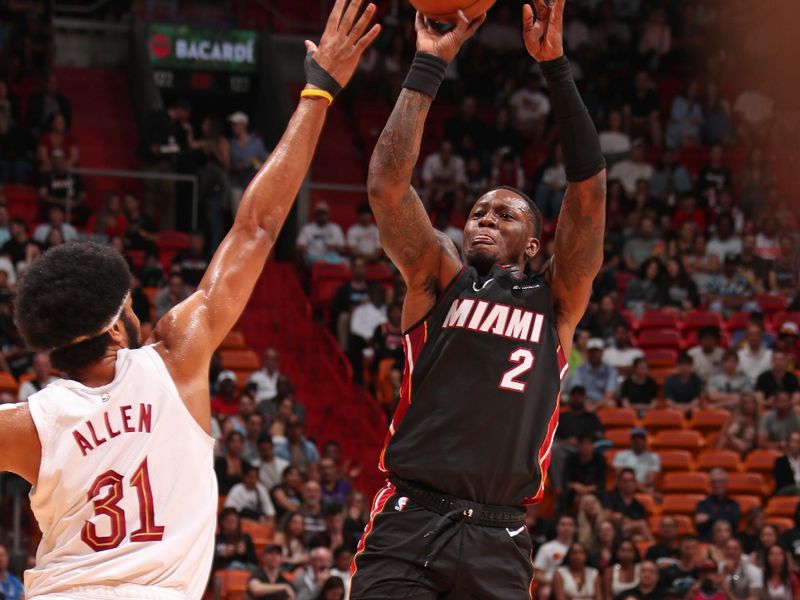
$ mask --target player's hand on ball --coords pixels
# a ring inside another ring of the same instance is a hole
[[[534,4],[524,4],[523,9],[523,32],[525,45],[530,55],[539,63],[556,59],[563,55],[563,35],[562,37],[564,7],[566,0],[550,0],[549,6],[545,0],[533,0]]]
[[[376,6],[370,2],[364,11],[359,14],[363,0],[337,0],[328,19],[325,30],[318,46],[308,40],[304,41],[307,51],[314,52],[314,60],[343,87],[349,82],[357,67],[362,54],[372,43],[380,33],[381,27],[378,23],[367,29],[376,12]]]
[[[454,28],[444,33],[437,31],[426,17],[417,12],[415,26],[417,34],[417,51],[432,54],[448,62],[452,61],[465,41],[472,37],[486,19],[486,13],[480,16],[470,22],[459,9],[459,18]]]

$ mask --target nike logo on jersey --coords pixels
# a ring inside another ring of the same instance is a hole
[[[511,538],[515,537],[527,529],[524,525],[518,529],[513,531],[509,528],[505,528]]]
[[[512,307],[508,305],[470,298],[454,300],[442,326],[444,328],[463,328],[504,337],[539,343],[545,318],[543,314]]]
[[[478,287],[477,286],[475,282],[473,282],[473,288],[475,292],[481,291],[482,290],[489,284],[493,281],[493,278],[491,278],[484,282],[480,288]]]
[[[541,285],[539,284],[533,284],[531,285],[517,285],[513,286],[512,290],[526,290],[535,289],[541,287]]]

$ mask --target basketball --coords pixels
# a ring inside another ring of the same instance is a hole
[[[455,22],[458,18],[457,12],[460,8],[465,14],[467,19],[471,20],[486,12],[495,4],[496,0],[410,0],[412,5],[422,14],[432,20],[443,22]]]

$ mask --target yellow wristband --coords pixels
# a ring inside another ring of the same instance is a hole
[[[329,105],[331,105],[334,99],[332,95],[328,92],[324,90],[320,89],[305,89],[301,91],[300,97],[303,98],[313,97],[323,98],[327,100]]]

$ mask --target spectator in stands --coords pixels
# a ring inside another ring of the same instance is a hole
[[[109,192],[105,196],[102,208],[99,212],[90,216],[87,223],[87,230],[92,237],[98,241],[105,242],[117,237],[124,238],[128,227],[128,222],[122,207],[122,201],[118,194]]]
[[[744,142],[752,144],[763,141],[764,133],[770,129],[769,124],[773,117],[774,105],[774,100],[758,88],[754,87],[742,91],[737,97],[733,106],[733,112],[735,117],[737,134]]]
[[[665,141],[670,148],[678,149],[684,147],[693,147],[699,144],[701,132],[704,121],[704,117],[699,96],[699,83],[695,80],[689,80],[683,93],[677,95],[672,102],[670,121],[666,128]]]
[[[695,223],[698,231],[705,231],[707,227],[707,212],[698,206],[696,197],[692,193],[688,193],[681,196],[678,203],[678,207],[673,216],[673,226],[679,228],[684,222],[689,221]]]
[[[744,344],[738,352],[739,364],[740,371],[754,384],[757,380],[758,376],[770,368],[772,363],[772,351],[766,345],[763,330],[763,326],[752,320],[748,323],[745,333],[745,337]]]
[[[695,515],[695,523],[698,534],[701,540],[707,541],[711,540],[711,529],[718,520],[726,520],[734,531],[738,526],[741,514],[739,503],[727,495],[728,483],[728,475],[726,471],[716,467],[709,472],[711,494],[697,504]]]
[[[625,293],[625,307],[640,317],[647,310],[659,308],[663,297],[663,289],[664,269],[663,264],[659,258],[648,258],[638,269],[637,277],[633,279],[628,283]]]
[[[645,429],[636,427],[631,430],[631,448],[619,452],[614,456],[613,466],[617,471],[618,479],[622,474],[622,470],[633,470],[635,477],[635,487],[637,491],[649,494],[653,492],[655,482],[661,471],[661,465],[659,455],[647,449],[647,433]]]
[[[212,414],[221,417],[235,416],[239,408],[239,402],[235,395],[235,389],[237,381],[236,374],[230,370],[224,370],[219,373],[216,380],[217,394],[212,398],[211,405]]]
[[[748,390],[739,395],[735,393],[726,394],[726,396],[739,397],[738,404],[734,399],[735,404],[718,404],[725,407],[735,406],[735,410],[721,430],[718,444],[720,448],[733,450],[744,456],[756,447],[758,441],[759,421],[759,410],[755,395]]]
[[[680,559],[681,555],[681,540],[678,534],[678,524],[674,517],[670,515],[666,515],[661,517],[659,528],[659,537],[660,541],[649,548],[646,553],[646,559],[654,562],[661,567],[665,567]]]
[[[365,258],[358,256],[351,261],[351,280],[339,287],[331,303],[331,309],[332,319],[336,326],[337,337],[342,348],[346,350],[349,336],[351,314],[353,309],[369,299],[370,285],[366,278],[367,270],[367,263]]]
[[[308,222],[301,229],[297,241],[297,248],[309,267],[316,262],[339,263],[344,261],[342,254],[345,247],[344,235],[339,225],[330,221],[330,206],[325,202],[318,202],[314,209],[314,221]]]
[[[640,563],[639,580],[639,584],[635,587],[624,592],[617,598],[626,600],[630,598],[634,598],[638,600],[663,600],[665,593],[659,586],[659,570],[657,564],[651,560],[645,560]]]
[[[559,214],[567,184],[565,168],[561,146],[557,143],[553,148],[549,157],[539,170],[541,175],[535,189],[534,199],[546,219],[556,218]],[[517,183],[506,181],[505,185],[520,187]]]
[[[205,247],[205,237],[203,233],[198,231],[194,231],[189,234],[188,241],[188,247],[179,251],[173,259],[172,264],[179,266],[181,275],[186,285],[193,289],[197,288],[201,281],[209,264],[209,259]]]
[[[625,244],[623,251],[623,255],[626,268],[630,271],[637,271],[652,257],[661,249],[662,252],[664,243],[657,231],[655,222],[653,218],[648,216],[643,216],[635,233],[628,240]]]
[[[334,460],[330,458],[321,458],[319,464],[320,482],[323,505],[335,503],[343,506],[352,490],[352,485],[347,481],[339,477],[338,469]]]
[[[330,504],[323,504],[322,514],[325,525],[325,530],[312,536],[309,542],[309,547],[323,546],[329,548],[338,548],[347,543],[349,549],[356,550],[357,540],[351,539],[345,539],[344,516],[341,504],[335,502]]]
[[[607,120],[607,129],[600,132],[599,136],[601,149],[607,160],[611,163],[625,156],[631,149],[631,142],[630,137],[622,128],[623,123],[622,118],[622,114],[620,110],[613,110],[609,112]]]
[[[626,323],[620,322],[614,327],[614,345],[605,348],[602,357],[602,362],[615,368],[619,376],[626,376],[632,373],[632,369],[634,362],[637,358],[641,358],[645,355],[641,349],[632,347],[631,342],[630,331]]]
[[[772,545],[766,551],[766,559],[763,569],[763,584],[761,597],[770,600],[785,600],[789,598],[797,598],[800,593],[800,580],[795,572],[791,571],[791,560],[788,552],[778,545]]]
[[[511,112],[511,121],[515,129],[520,135],[534,143],[540,142],[543,136],[547,118],[551,111],[550,99],[541,91],[541,80],[538,74],[530,73],[526,75],[524,85],[512,94],[509,98],[509,105]]]
[[[231,188],[231,203],[232,215],[236,214],[243,192],[265,160],[268,154],[261,139],[248,131],[249,120],[248,115],[238,110],[228,117],[231,128],[232,135],[229,141],[230,163],[228,174]]]
[[[742,254],[742,240],[735,235],[734,219],[730,213],[722,213],[717,217],[716,224],[716,236],[709,241],[706,247],[706,251],[707,255],[714,255],[719,261],[721,265],[728,256],[737,256]]]
[[[126,247],[133,250],[142,250],[150,254],[156,254],[157,232],[157,228],[154,221],[147,215],[142,212],[139,200],[131,194],[126,194],[123,199],[123,205],[124,211],[128,224],[125,234],[126,242]]]
[[[555,600],[596,600],[600,598],[601,587],[598,570],[592,566],[588,566],[588,555],[586,547],[579,542],[575,542],[571,546],[554,574],[552,586],[553,590],[553,596]]]
[[[729,169],[724,166],[724,151],[722,145],[718,144],[712,147],[709,157],[709,163],[701,169],[697,177],[696,187],[698,196],[705,199],[708,203],[713,205],[716,198],[722,191],[731,187],[733,182],[733,178]]]
[[[783,350],[787,355],[787,363],[790,369],[800,367],[800,346],[797,339],[800,335],[800,327],[795,321],[785,321],[780,327],[778,337],[775,341],[775,350]]]
[[[691,358],[693,362],[693,372],[697,374],[701,381],[705,383],[722,370],[722,363],[725,351],[720,345],[720,335],[719,328],[714,326],[701,328],[698,333],[699,343],[688,350],[687,353]]]
[[[754,292],[759,293],[763,291],[768,280],[770,266],[769,262],[756,254],[756,236],[751,233],[747,233],[742,236],[742,251],[740,257],[739,272],[746,277]]]
[[[402,304],[398,303],[392,303],[387,310],[387,321],[376,328],[372,340],[372,344],[375,355],[375,366],[376,370],[381,361],[387,359],[392,359],[394,362],[394,368],[402,370],[404,364],[403,337],[403,332],[401,326]]]
[[[662,153],[661,158],[652,175],[650,181],[650,189],[652,196],[665,200],[672,198],[680,197],[691,190],[691,179],[685,167],[678,162],[676,152],[669,148],[665,148]]]
[[[160,290],[156,295],[154,300],[157,320],[162,318],[166,314],[175,306],[187,299],[191,294],[187,286],[183,277],[180,273],[172,273],[169,278],[167,285]]]
[[[0,545],[0,596],[5,600],[22,600],[25,594],[22,582],[14,575],[8,571],[9,563],[9,555],[7,549],[4,545]]]
[[[741,541],[733,537],[727,541],[725,548],[725,559],[719,566],[719,572],[723,575],[725,583],[731,597],[743,600],[754,598],[759,598],[763,585],[763,576],[761,570],[748,562],[742,552]]]
[[[602,572],[613,562],[613,551],[616,547],[618,534],[616,529],[611,521],[605,518],[596,525],[596,538],[594,546],[590,547],[590,564],[594,565]]]
[[[241,457],[244,443],[244,437],[239,431],[230,431],[225,438],[225,455],[217,458],[215,461],[214,468],[217,478],[220,495],[227,495],[233,486],[241,482],[245,471],[250,467],[249,463]]]
[[[637,182],[641,180],[649,181],[653,175],[654,169],[645,159],[645,151],[644,142],[640,140],[635,140],[632,146],[630,157],[614,164],[611,168],[608,175],[609,179],[616,179],[620,181],[626,193],[630,196],[635,195]]]
[[[280,483],[274,487],[271,491],[275,506],[278,519],[282,519],[287,513],[299,510],[302,502],[303,479],[300,472],[296,467],[289,465],[282,471]]]
[[[794,293],[798,288],[798,271],[800,271],[800,253],[798,253],[793,236],[787,233],[782,233],[779,238],[779,253],[773,262],[769,277],[769,284],[770,290],[776,293]]]
[[[577,540],[588,548],[597,545],[598,527],[604,520],[604,514],[603,507],[595,494],[587,493],[582,496],[578,505],[577,516]],[[575,510],[571,506],[568,510]]]
[[[289,461],[274,455],[274,444],[271,436],[266,433],[262,433],[258,440],[258,449],[259,455],[257,459],[252,461],[253,466],[258,467],[258,480],[265,486],[267,490],[272,490],[281,483],[281,477],[286,468],[289,467]]]
[[[274,543],[281,546],[283,558],[283,570],[299,572],[299,569],[308,563],[310,558],[307,547],[305,543],[304,520],[303,516],[300,512],[294,511],[284,515],[280,531],[275,532]]]
[[[248,464],[244,469],[241,482],[234,485],[230,490],[225,501],[225,507],[235,509],[241,517],[259,521],[270,526],[274,525],[275,510],[268,491],[258,479],[258,470]]]
[[[645,357],[641,357],[634,360],[631,374],[623,383],[620,389],[620,406],[632,408],[640,414],[642,414],[653,405],[658,396],[658,385],[654,379],[649,375],[649,366]]]
[[[39,391],[58,378],[52,376],[52,371],[49,354],[40,352],[33,355],[32,364],[33,378],[25,381],[20,385],[18,393],[18,402],[26,402],[30,396]]]
[[[333,575],[333,569],[330,570],[330,575],[321,588],[317,598],[323,600],[345,600],[347,591],[344,580],[341,577]]]
[[[275,446],[275,455],[290,461],[291,465],[298,468],[303,473],[307,473],[309,469],[318,464],[319,460],[319,454],[315,445],[310,441],[305,438],[302,424],[295,415],[290,420],[287,427],[286,433],[287,443]]]
[[[45,250],[48,250],[54,247],[59,245],[63,245],[65,242],[62,232],[58,229],[52,229],[49,233],[45,241]]]
[[[54,160],[57,156],[63,163],[63,167],[65,171],[76,167],[80,156],[76,138],[68,132],[65,118],[59,113],[52,115],[47,125],[47,131],[41,134],[37,142],[37,152],[38,170],[45,174],[54,168]]]
[[[599,310],[590,313],[587,325],[592,337],[608,340],[613,338],[616,328],[620,325],[628,325],[625,317],[617,310],[614,297],[610,294],[602,296],[599,305]]]
[[[470,156],[482,152],[486,145],[488,137],[487,127],[478,114],[478,104],[473,96],[465,96],[462,101],[459,112],[446,121],[444,127],[444,137],[452,141],[456,154],[463,156]],[[484,35],[497,23],[488,25],[482,29],[481,35]]]
[[[41,92],[32,94],[28,100],[27,119],[30,126],[34,131],[43,129],[53,116],[59,114],[64,118],[66,130],[71,127],[72,119],[71,105],[68,99],[58,91],[58,84],[56,76],[51,73],[45,80],[45,85]]]
[[[795,431],[800,431],[800,418],[793,409],[792,397],[788,391],[782,389],[777,391],[772,404],[773,408],[764,415],[759,424],[758,448],[785,450],[786,442],[790,434]]]
[[[282,549],[280,545],[272,543],[264,548],[261,568],[253,571],[247,584],[247,590],[250,597],[255,599],[276,600],[290,600],[294,598],[295,594],[293,586],[281,573],[282,555]]]
[[[350,323],[350,336],[348,340],[348,355],[354,370],[354,379],[359,384],[363,379],[363,365],[364,351],[368,348],[376,329],[387,321],[387,309],[385,301],[385,289],[381,286],[372,286],[369,291],[369,301],[358,305],[352,312]]]
[[[14,97],[9,95],[8,87],[5,81],[0,80],[0,183],[23,183],[28,180],[32,167],[29,156],[31,142],[30,133],[20,122],[19,113]]]
[[[563,479],[568,456],[576,452],[579,438],[583,436],[589,436],[596,440],[602,435],[603,427],[601,422],[594,412],[587,409],[587,397],[585,388],[580,385],[574,385],[570,390],[568,402],[569,411],[565,411],[560,415],[559,426],[556,430],[552,452],[549,473],[555,489],[563,489]]]
[[[345,520],[344,527],[345,535],[349,538],[359,540],[367,524],[369,517],[369,509],[364,494],[358,490],[354,489],[348,497],[344,508]]]
[[[330,549],[322,547],[312,549],[309,555],[308,567],[299,573],[295,583],[295,587],[297,594],[297,600],[315,600],[320,597],[321,590],[330,576],[330,572],[333,562],[332,554]]]
[[[511,124],[511,113],[508,106],[504,105],[497,108],[494,114],[494,121],[487,134],[487,146],[493,156],[496,151],[503,148],[507,148],[518,154],[523,154],[525,147],[525,141]],[[476,157],[471,157],[467,165],[468,177],[473,192],[477,194],[476,198],[483,192],[488,184],[485,180],[482,188],[478,183],[479,179],[470,175],[470,163],[476,158],[478,166],[482,162]]]
[[[727,588],[722,575],[718,571],[718,563],[723,562],[710,559],[705,559],[698,564],[698,578],[689,590],[686,596],[686,600],[731,600],[732,596]]]
[[[668,407],[676,409],[686,413],[698,408],[700,397],[702,393],[702,381],[693,370],[694,365],[692,357],[687,353],[683,352],[678,355],[678,368],[676,373],[666,378],[664,385],[664,394]]]
[[[535,572],[535,578],[539,583],[539,598],[548,598],[552,589],[553,580],[558,567],[562,565],[567,552],[574,542],[576,530],[575,518],[567,514],[562,514],[557,521],[555,538],[541,545],[537,551],[533,564]]]
[[[775,488],[774,495],[778,496],[785,495],[800,495],[800,431],[791,431],[787,437],[785,453],[781,456],[775,459],[773,470],[773,476],[775,483]]]
[[[617,484],[614,490],[606,493],[603,504],[607,510],[607,516],[622,532],[625,538],[635,535],[640,535],[647,539],[651,537],[647,522],[647,513],[644,507],[635,497],[637,489],[636,472],[631,468],[621,468],[617,474]]]
[[[241,531],[241,521],[236,509],[228,507],[222,510],[219,516],[219,529],[215,539],[215,551],[213,567],[213,571],[225,569],[242,570],[248,571],[256,568],[258,560],[251,537]]]
[[[677,561],[667,566],[662,570],[661,577],[661,584],[663,588],[673,588],[678,591],[680,597],[684,597],[689,591],[699,577],[698,566],[698,560],[699,556],[697,539],[691,535],[683,535],[680,541],[680,552]]]
[[[666,260],[662,283],[660,305],[665,306],[672,306],[684,311],[692,310],[701,304],[696,284],[688,274],[682,262],[677,258],[670,258]]]
[[[760,403],[770,405],[776,393],[780,390],[788,392],[795,403],[800,399],[800,384],[797,377],[793,372],[788,370],[788,364],[789,356],[785,351],[776,348],[772,352],[772,364],[770,369],[765,371],[759,375],[756,381],[755,388],[757,397]]]
[[[357,222],[348,228],[346,239],[348,253],[354,257],[362,257],[371,262],[379,260],[382,255],[379,232],[373,218],[372,212],[368,203],[362,203],[357,208]]]
[[[261,436],[264,432],[265,426],[265,419],[263,415],[258,412],[254,412],[246,416],[245,427],[245,437],[242,455],[245,460],[252,464],[259,459],[259,452],[258,443]]]
[[[280,372],[279,367],[279,362],[280,356],[278,352],[275,348],[270,347],[265,350],[263,357],[263,364],[262,368],[252,374],[248,379],[248,384],[252,384],[256,385],[255,396],[256,403],[269,402],[274,401],[278,395],[281,380],[288,380],[285,375]],[[265,411],[260,405],[258,410],[264,413],[269,412],[274,412],[274,408],[270,411]]]
[[[736,537],[740,540],[744,553],[749,555],[748,560],[755,565],[762,569],[764,562],[764,556],[763,551],[778,541],[779,533],[774,526],[765,524],[765,517],[764,510],[759,507],[754,507],[748,511],[746,516],[743,530],[738,533]]]
[[[631,134],[636,136],[645,135],[649,136],[650,141],[653,146],[661,146],[661,126],[659,110],[660,106],[660,100],[657,92],[651,81],[647,71],[641,70],[635,74],[634,84],[625,101],[623,112],[626,128]]]
[[[453,143],[447,139],[443,139],[440,144],[439,151],[428,156],[423,163],[422,174],[422,179],[424,186],[424,198],[426,205],[430,208],[443,208],[450,209],[454,206],[445,206],[449,198],[456,207],[461,207],[465,186],[467,182],[465,164],[464,159],[455,153]]]
[[[571,511],[573,507],[580,504],[585,494],[601,495],[605,488],[607,464],[603,454],[594,450],[595,439],[593,435],[586,434],[579,437],[577,452],[571,454],[567,457],[563,481],[563,488],[559,490],[558,503],[562,510]]]
[[[351,580],[350,569],[355,553],[345,546],[334,547],[333,556],[333,560],[334,568],[331,569],[331,578],[337,578],[341,579],[344,585],[344,594],[341,598],[348,598]]]
[[[725,555],[725,547],[728,540],[733,536],[733,529],[730,523],[726,520],[719,520],[711,527],[711,544],[707,546],[707,556],[717,563],[723,562]]]
[[[613,404],[617,381],[617,370],[601,361],[605,347],[603,340],[596,338],[591,338],[587,345],[588,361],[576,369],[571,382],[573,386],[581,386],[585,391],[589,401],[589,410],[593,412],[600,407]]]
[[[719,85],[712,80],[707,83],[706,87],[703,110],[705,117],[703,129],[703,140],[707,145],[728,144],[733,141],[734,131],[731,116],[731,110],[729,102],[720,94]]]
[[[305,540],[307,544],[316,535],[325,531],[325,522],[323,517],[322,502],[322,490],[320,484],[316,481],[312,479],[306,481],[303,487],[302,500],[300,511],[304,519],[304,524]]]
[[[74,227],[65,221],[65,212],[63,207],[56,205],[51,205],[47,211],[48,218],[47,222],[39,225],[34,231],[33,240],[43,245],[53,229],[57,229],[61,231],[63,238],[66,242],[74,241],[78,240],[80,236]]]
[[[0,186],[0,248],[11,239],[11,234],[9,229],[10,219],[8,210],[4,203],[5,203],[5,198],[2,190],[2,186]]]
[[[636,588],[640,582],[640,557],[637,548],[630,539],[622,539],[614,552],[614,564],[603,573],[603,590],[605,599],[615,599],[619,597],[625,598],[625,594]]]
[[[72,172],[65,160],[61,150],[55,150],[51,156],[51,168],[39,178],[38,189],[38,195],[41,206],[46,210],[53,206],[60,206],[67,214],[67,220],[71,220],[81,225],[86,224],[91,211],[86,205],[86,196],[82,180],[79,175]]]

